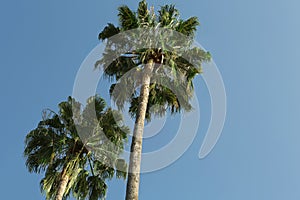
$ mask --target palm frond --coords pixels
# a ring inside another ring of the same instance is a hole
[[[193,36],[195,33],[197,29],[196,29],[199,24],[200,26],[200,24],[197,17],[192,17],[188,19],[184,21],[185,20],[180,20],[175,30],[187,36]]]
[[[119,13],[118,14],[120,25],[122,29],[122,30],[126,31],[127,30],[133,29],[138,27],[138,18],[137,20],[136,15],[133,11],[132,12],[128,6],[125,5],[118,8]]]
[[[97,176],[91,176],[86,180],[88,181],[89,189],[89,200],[92,200],[105,199],[106,195],[107,186],[103,180]]]
[[[170,26],[170,25],[175,23],[176,22],[178,17],[179,17],[179,13],[177,9],[176,9],[174,5],[164,5],[166,6],[162,6],[158,12],[159,13],[158,20],[158,21],[161,25],[161,27],[165,27]]]
[[[99,33],[98,38],[100,40],[104,40],[109,38],[119,33],[120,31],[119,27],[115,27],[113,24],[109,23],[108,24],[108,25],[103,29],[101,33]]]
[[[140,2],[139,1],[138,12],[137,10],[138,18],[140,26],[149,26],[150,18],[150,12],[149,12],[147,4],[145,0],[144,0]]]

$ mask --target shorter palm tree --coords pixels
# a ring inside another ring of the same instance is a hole
[[[77,199],[83,200],[85,199],[96,200],[105,198],[107,189],[106,180],[111,179],[116,175],[119,178],[126,178],[126,164],[124,160],[119,158],[123,150],[129,132],[129,128],[123,125],[122,117],[120,113],[109,108],[105,109],[106,105],[102,98],[96,96],[88,99],[87,104],[81,112],[81,105],[69,96],[68,100],[59,104],[59,112],[57,113],[48,109],[44,111],[43,119],[39,123],[37,127],[26,135],[24,155],[26,159],[26,166],[30,172],[38,173],[45,172],[45,176],[40,183],[42,192],[45,192],[47,200],[58,200],[67,199],[71,194]],[[79,136],[78,131],[85,136],[81,139]],[[95,120],[91,117],[95,115]],[[76,117],[76,125],[74,122]]]

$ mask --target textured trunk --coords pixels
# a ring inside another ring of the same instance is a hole
[[[153,60],[151,59],[145,67],[145,69],[142,80],[142,85],[140,93],[140,100],[136,116],[136,119],[133,134],[131,146],[131,150],[128,176],[126,192],[126,200],[138,200],[138,199],[140,176],[141,155],[142,151],[142,140],[144,125],[145,117],[148,101],[150,80],[154,65]]]
[[[59,184],[57,194],[56,192],[55,200],[62,200],[63,198],[64,193],[66,189],[69,179],[69,177],[66,173],[66,171],[67,170],[63,169],[61,179]]]

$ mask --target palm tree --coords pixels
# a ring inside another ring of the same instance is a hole
[[[138,200],[138,195],[140,176],[140,170],[142,146],[142,138],[145,120],[151,120],[151,115],[164,115],[168,110],[172,113],[176,113],[182,110],[190,111],[192,107],[189,102],[193,94],[193,80],[195,76],[201,72],[201,63],[211,60],[210,54],[197,47],[193,47],[192,43],[196,29],[199,24],[197,17],[192,17],[186,20],[181,19],[178,11],[174,5],[167,5],[163,6],[158,10],[158,14],[155,14],[153,7],[149,9],[145,0],[139,3],[137,11],[135,12],[125,5],[118,8],[119,27],[109,23],[99,35],[99,40],[106,41],[106,49],[100,60],[96,62],[95,68],[103,67],[105,75],[116,82],[111,86],[110,91],[111,96],[119,107],[123,108],[125,102],[129,102],[130,106],[129,111],[135,119],[135,123],[132,140],[126,195],[126,200]],[[165,29],[180,33],[189,38],[188,42],[184,44],[179,40],[175,38],[171,39],[162,39],[158,37],[155,41],[150,38],[148,42],[158,44],[160,48],[152,48],[126,49],[126,43],[130,43],[138,41],[141,36],[135,35],[133,30],[124,37],[121,34],[130,30],[143,29],[148,30],[155,32],[158,29]],[[181,88],[181,92],[177,93],[165,85],[164,82],[170,83],[175,87]],[[135,74],[142,74],[140,79],[134,79],[135,75],[123,78],[129,70]],[[168,44],[180,44],[179,47],[171,51],[166,48],[164,48]],[[153,74],[161,73],[163,80],[161,82],[154,80]],[[168,65],[170,70],[160,67],[163,65]],[[119,39],[110,39],[117,35],[121,35]],[[153,105],[158,105],[158,109],[150,109]],[[126,85],[127,88],[117,87]],[[179,74],[181,78],[174,78]],[[189,56],[182,57],[183,53]],[[112,63],[111,58],[116,58]]]
[[[26,165],[29,171],[37,173],[45,172],[45,177],[40,181],[41,190],[45,192],[47,200],[58,200],[67,199],[71,194],[77,199],[83,200],[85,199],[96,200],[105,198],[107,187],[105,180],[110,179],[115,175],[119,178],[126,178],[126,165],[125,161],[118,158],[123,150],[124,143],[126,142],[129,129],[122,124],[122,116],[118,112],[106,107],[105,101],[101,98],[97,96],[88,99],[87,104],[81,113],[81,105],[69,96],[68,100],[59,104],[59,112],[57,113],[49,109],[44,111],[43,120],[39,122],[38,126],[26,136],[24,155],[26,159]],[[96,113],[96,119],[98,127],[91,127],[91,121],[89,116],[93,114],[92,112]],[[78,129],[84,132],[87,136],[81,139],[78,134]],[[111,165],[98,160],[99,155],[109,161]],[[114,151],[108,149],[110,142],[114,144]],[[82,122],[75,124],[74,121],[75,117]],[[101,133],[105,134],[104,138]]]

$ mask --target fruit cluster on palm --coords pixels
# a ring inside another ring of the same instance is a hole
[[[87,103],[82,112],[80,103],[69,97],[68,100],[59,104],[59,112],[56,113],[50,110],[46,110],[42,121],[40,121],[37,127],[29,133],[26,137],[24,154],[26,159],[26,165],[29,171],[37,173],[45,172],[45,177],[40,181],[41,189],[46,195],[46,199],[50,200],[52,199],[59,200],[66,199],[71,195],[77,199],[88,199],[92,200],[105,199],[107,187],[105,180],[110,179],[115,175],[119,178],[126,178],[126,165],[125,161],[119,158],[123,150],[129,130],[126,126],[122,125],[122,117],[119,112],[106,108],[106,104],[102,98],[96,96],[88,99]],[[86,136],[79,135],[79,131]],[[96,116],[94,120],[92,116]]]
[[[99,35],[99,39],[106,42],[106,47],[101,59],[95,63],[96,68],[102,67],[106,76],[115,81],[110,88],[110,93],[112,98],[121,109],[127,101],[130,104],[129,111],[135,119],[135,125],[132,140],[126,196],[126,200],[138,200],[138,195],[142,146],[142,138],[145,120],[150,120],[153,114],[164,115],[168,110],[172,113],[180,112],[182,110],[190,111],[192,107],[190,101],[193,95],[193,80],[197,74],[201,73],[201,64],[210,60],[210,54],[199,48],[193,45],[196,28],[199,24],[197,17],[192,17],[186,20],[181,19],[178,10],[172,5],[166,5],[161,7],[156,14],[153,8],[149,8],[145,0],[139,3],[137,11],[133,11],[125,5],[118,8],[119,26],[108,24]],[[146,47],[142,47],[139,42],[142,40],[147,43]],[[174,88],[180,88],[179,91],[174,91]],[[126,76],[129,72],[131,76]],[[153,107],[157,109],[150,109]]]

